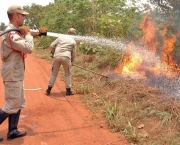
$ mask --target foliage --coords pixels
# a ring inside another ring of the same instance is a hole
[[[180,8],[179,10],[180,5],[180,1],[174,0],[150,0],[150,1],[155,7],[153,8],[155,8],[152,12],[152,13],[154,16],[155,20],[159,23],[163,23],[170,24],[170,25],[174,30],[175,32],[179,32],[180,30],[180,25],[179,27],[180,19]]]
[[[136,28],[139,16],[137,15],[141,14],[137,12],[138,8],[134,6],[132,7],[126,7],[126,1],[122,0],[117,0],[113,1],[109,0],[101,1],[103,0],[96,0],[89,2],[88,0],[84,1],[79,0],[75,1],[71,0],[56,0],[55,2],[50,4],[46,6],[37,5],[33,3],[31,6],[26,6],[22,7],[30,14],[26,18],[25,25],[29,25],[31,29],[36,24],[37,28],[42,26],[48,28],[48,32],[53,32],[66,34],[68,28],[73,27],[76,29],[79,35],[90,35],[95,34],[106,37],[111,38],[121,38],[128,37],[133,39],[137,32],[139,35],[139,29]],[[42,47],[44,41],[45,43],[43,48],[46,48],[48,42],[50,45],[50,41],[45,42],[45,40],[39,39],[39,47]],[[90,47],[88,51],[94,51],[94,48]]]
[[[1,21],[0,29],[1,31],[5,30],[6,26],[4,22],[3,24]]]
[[[180,6],[180,1],[176,0],[149,0],[152,4],[156,6],[160,11],[164,12],[168,12],[172,10],[176,12],[180,12],[179,8]]]
[[[49,47],[51,43],[51,42],[55,40],[55,38],[51,37],[46,36],[48,37],[42,36],[39,38],[38,37],[38,41],[36,43],[36,49],[45,49],[49,48]]]
[[[107,66],[110,66],[114,68],[116,67],[122,58],[121,59],[121,54],[122,52],[117,51],[109,49],[105,49],[103,53],[102,52],[100,56],[101,58],[97,61],[99,62],[98,66],[99,68],[103,68]]]
[[[79,46],[78,47],[79,52],[83,53],[84,54],[97,54],[98,52],[102,52],[102,48],[100,46],[96,45],[88,44],[81,42]]]
[[[106,37],[122,37],[126,34],[126,30],[128,29],[131,24],[134,17],[137,13],[136,12],[138,8],[136,7],[126,7],[126,1],[122,0],[117,0],[113,1],[109,0],[102,1],[100,0],[96,0],[89,2],[88,0],[84,1],[79,0],[75,1],[71,0],[62,0],[60,1],[55,1],[55,2],[43,7],[43,6],[32,4],[32,6],[24,6],[24,9],[30,13],[27,17],[25,24],[31,27],[35,24],[38,27],[42,26],[47,27],[49,32],[66,33],[68,28],[73,27],[77,30],[78,34],[86,35],[90,35],[95,32],[105,36]]]
[[[84,71],[79,71],[77,67],[73,72],[75,81],[73,85],[76,92],[82,94],[86,99],[88,106],[92,107],[94,111],[98,110],[102,110],[109,125],[112,129],[114,131],[123,133],[132,143],[167,144],[176,144],[179,140],[179,128],[178,113],[174,114],[174,109],[178,103],[170,104],[176,100],[164,102],[166,101],[161,100],[165,94],[162,94],[152,88],[145,88],[143,82],[132,82],[127,80],[109,81],[98,81],[100,76]],[[55,0],[55,2],[44,7],[36,5],[32,5],[32,7],[25,6],[25,9],[32,14],[27,17],[26,25],[32,26],[34,25],[47,27],[49,32],[61,33],[65,34],[68,28],[73,27],[76,29],[79,35],[85,35],[90,36],[93,34],[99,35],[106,38],[128,38],[135,41],[142,37],[142,31],[139,27],[143,13],[137,6],[128,7],[126,4],[126,0],[94,0],[90,2],[87,0],[84,1],[80,0]],[[87,68],[95,70],[102,74],[102,73],[106,74],[119,64],[122,58],[120,57],[122,52],[117,52],[111,49],[101,47],[96,45],[92,45],[81,43],[78,47],[78,56],[74,63],[83,65]],[[162,8],[150,10],[152,16],[155,23],[159,24],[157,28],[161,28],[158,32],[160,41],[162,39],[160,33],[165,25],[169,23],[168,32],[166,37],[170,37],[174,34],[178,34],[180,28],[179,23],[180,19],[178,15],[179,11],[174,4],[178,1],[169,1],[170,6],[174,9],[165,9],[163,12],[162,0],[152,0],[152,2],[155,6],[159,6]],[[53,38],[49,37],[42,37],[37,39],[37,49],[46,49],[55,38]],[[136,127],[143,122],[148,129],[143,132]],[[176,48],[173,53],[178,53],[179,42],[178,41],[180,38],[177,37]],[[95,55],[90,61],[84,57]],[[173,132],[168,131],[172,127],[175,131]],[[160,135],[166,132],[164,138]],[[48,55],[43,55],[42,57],[48,57]],[[155,125],[150,123],[154,123],[158,125]],[[149,134],[150,138],[147,137]]]
[[[25,25],[27,25],[31,28],[33,28],[34,25],[36,25],[38,29],[40,26],[40,24],[39,23],[42,18],[43,20],[43,17],[42,12],[44,11],[44,7],[40,5],[37,5],[33,3],[31,6],[27,6],[29,5],[23,7],[24,10],[30,13],[29,14],[29,15],[26,16]]]
[[[132,21],[130,25],[130,27],[128,27],[126,32],[126,36],[128,39],[136,41],[141,39],[143,35],[143,33],[141,29],[140,30],[139,25],[142,19],[142,14],[137,14],[132,18],[131,22]]]
[[[96,55],[92,61],[90,62],[83,58],[88,56],[79,52],[78,53],[74,63],[87,69],[92,69],[92,65],[96,64],[94,69],[97,73],[106,75],[109,74],[109,78],[103,79],[99,75],[83,70],[78,69],[80,68],[73,67],[72,89],[77,93],[75,94],[80,94],[81,98],[89,109],[93,111],[95,117],[99,117],[99,111],[101,111],[104,116],[109,127],[113,132],[117,132],[122,133],[131,144],[137,144],[141,145],[146,144],[165,144],[172,145],[179,144],[180,140],[180,132],[179,128],[180,122],[179,116],[180,106],[179,98],[173,96],[169,96],[164,92],[156,88],[148,87],[143,80],[135,80],[125,79],[121,77],[120,79],[111,77],[110,75],[112,72],[108,69],[112,66],[107,65],[103,67],[99,68],[99,63],[103,63],[108,53],[110,58],[115,54],[114,50],[112,53],[109,49],[104,49],[104,55],[98,56]],[[44,50],[38,50],[41,58],[47,59],[47,55]]]
[[[78,51],[83,54],[89,55],[93,55],[94,54],[98,56],[99,58],[97,62],[98,62],[98,66],[101,67],[109,66],[113,67],[117,66],[117,65],[121,59],[121,54],[122,52],[118,50],[115,50],[103,47],[96,45],[88,44],[84,43],[80,43],[80,45],[78,47]]]

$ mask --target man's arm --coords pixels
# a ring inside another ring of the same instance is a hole
[[[18,34],[17,32],[10,32],[8,35],[8,40],[11,45],[10,47],[13,47],[11,48],[25,53],[32,53],[34,49],[34,48],[33,35],[32,37],[30,33],[27,33],[24,38],[20,35],[22,34]]]

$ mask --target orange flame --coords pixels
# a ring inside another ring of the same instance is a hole
[[[153,23],[150,21],[151,19],[146,13],[143,17],[143,19],[141,23],[140,22],[140,27],[143,31],[144,32],[144,36],[142,37],[142,41],[147,49],[152,51],[155,52],[156,52],[156,48],[158,44],[157,38],[156,35],[156,29]]]
[[[142,59],[139,53],[138,53],[134,51],[132,51],[132,47],[134,47],[134,43],[130,43],[129,46],[128,44],[126,50],[129,51],[128,55],[124,56],[122,60],[122,63],[115,69],[115,73],[128,74],[132,74],[138,76],[140,76],[140,74],[136,73],[138,68],[140,67],[142,63]]]
[[[162,47],[163,50],[162,55],[162,61],[167,63],[173,70],[178,71],[177,66],[178,66],[174,60],[173,59],[172,52],[174,49],[174,44],[176,41],[176,35],[173,34],[170,38],[167,38],[166,36],[168,28],[168,26],[166,26],[162,34],[164,42],[164,45]]]
[[[136,69],[137,68],[141,65],[142,61],[141,57],[139,57],[139,54],[135,52],[130,56],[125,58],[124,57],[123,64],[124,62],[124,66],[121,70],[121,66],[120,66],[115,69],[115,73],[116,71],[117,73],[121,71],[122,74],[128,74],[126,73],[130,74],[133,73]]]
[[[172,52],[174,49],[174,44],[176,41],[176,35],[170,35],[172,36],[168,38],[166,37],[168,30],[168,26],[166,26],[162,34],[163,41],[163,45],[161,49],[162,50],[161,57],[161,61],[155,62],[157,63],[153,66],[142,66],[143,61],[142,57],[140,53],[129,48],[135,46],[133,45],[135,44],[131,43],[127,46],[126,50],[128,50],[128,55],[123,58],[121,63],[115,70],[116,73],[140,76],[144,78],[146,74],[147,75],[145,71],[149,72],[154,75],[162,75],[162,74],[168,77],[175,77],[177,74],[177,67],[178,65],[173,61]],[[140,28],[143,30],[144,34],[143,38],[142,36],[142,41],[146,49],[152,52],[157,53],[158,39],[156,35],[157,28],[155,26],[151,21],[151,18],[146,14],[145,14],[140,24]],[[144,73],[143,71],[144,68]]]

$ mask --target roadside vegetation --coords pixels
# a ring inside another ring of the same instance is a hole
[[[83,43],[83,52],[81,46],[82,45],[78,45],[78,51],[77,56],[74,63],[75,64],[84,68],[87,70],[84,70],[80,68],[73,66],[72,88],[75,93],[80,95],[82,100],[87,108],[91,110],[94,114],[93,118],[103,117],[98,114],[102,114],[108,125],[109,129],[113,132],[118,132],[124,135],[127,140],[132,144],[143,145],[145,144],[150,145],[179,145],[180,141],[180,129],[179,131],[180,123],[180,98],[173,96],[169,96],[166,91],[151,87],[147,86],[143,80],[138,80],[126,79],[122,77],[112,77],[115,76],[119,76],[114,74],[114,70],[117,65],[121,59],[120,56],[121,52],[116,52],[110,49],[101,48],[101,54],[87,54],[85,49],[90,47],[84,47]],[[36,49],[37,56],[46,60],[51,64],[50,49],[39,50]],[[88,70],[93,70],[94,72],[99,73],[97,74],[88,71]],[[108,78],[104,77],[99,75],[100,74],[110,77]],[[61,79],[63,79],[63,75],[60,75]],[[62,68],[60,69],[61,73],[63,73]],[[103,127],[102,123],[99,127]]]
[[[82,100],[87,108],[91,110],[96,118],[103,116],[109,129],[113,132],[120,132],[129,141],[131,145],[180,145],[180,98],[169,94],[166,90],[161,90],[157,88],[148,86],[143,79],[130,79],[122,77],[120,74],[116,74],[114,70],[123,59],[124,52],[120,49],[117,50],[92,44],[87,44],[83,42],[77,42],[78,45],[77,56],[74,63],[78,66],[85,68],[86,70],[77,67],[73,66],[72,88],[75,93],[80,95]],[[172,59],[177,65],[179,70],[180,58],[180,8],[180,2],[164,0],[149,0],[151,5],[147,4],[137,6],[137,1],[142,2],[139,0],[132,0],[130,5],[126,0],[78,0],[54,0],[54,3],[44,6],[33,4],[30,6],[24,6],[24,9],[30,13],[27,17],[25,24],[31,28],[35,25],[38,27],[47,27],[49,32],[66,34],[67,30],[71,27],[75,28],[79,36],[94,36],[108,39],[121,40],[124,42],[133,42],[138,45],[155,46],[156,52],[159,56],[163,55],[164,46],[170,46],[170,50],[168,49],[164,52],[168,52],[166,62],[169,63]],[[51,63],[52,58],[48,48],[51,42],[57,38],[48,36],[46,37],[43,36],[35,40],[35,52],[37,56]],[[1,22],[0,30],[4,30],[5,24]],[[171,40],[171,44],[163,40]],[[91,70],[97,73],[93,73],[87,70]],[[152,30],[149,33],[145,30]],[[146,13],[148,17],[144,19]],[[152,4],[154,8],[151,9]],[[149,26],[156,26],[154,27],[147,27]]]

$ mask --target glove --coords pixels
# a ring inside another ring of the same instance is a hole
[[[40,33],[44,33],[47,32],[47,28],[43,27],[42,27],[38,28],[38,29]]]
[[[30,33],[30,28],[27,26],[23,26],[21,27],[20,28],[20,33],[25,36]]]
[[[39,27],[41,28],[38,28],[39,32],[39,36],[43,35],[46,36],[47,36],[47,28],[43,27]]]

